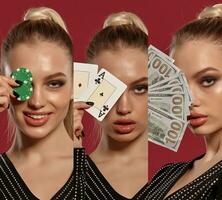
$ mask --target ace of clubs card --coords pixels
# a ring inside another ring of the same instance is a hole
[[[89,101],[94,102],[94,105],[88,109],[85,110],[97,119],[97,120],[102,121],[112,107],[123,93],[127,87],[124,83],[117,78],[106,70],[105,69],[101,69],[98,74],[94,80],[94,82],[87,92],[88,93],[83,93],[86,94],[80,98],[86,100],[84,101]]]

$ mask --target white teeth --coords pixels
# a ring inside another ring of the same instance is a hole
[[[34,119],[41,119],[47,116],[46,114],[44,115],[34,115],[28,114],[28,116]]]

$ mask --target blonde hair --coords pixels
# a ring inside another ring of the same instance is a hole
[[[216,4],[211,7],[207,7],[203,9],[197,17],[197,19],[209,18],[216,17],[222,17],[222,4]]]
[[[141,29],[142,31],[148,35],[148,30],[143,22],[136,14],[129,12],[121,11],[123,12],[114,13],[108,16],[104,22],[103,27],[104,28],[105,28],[109,26],[114,26],[128,24],[134,25]]]
[[[114,13],[108,16],[105,20],[103,25],[103,29],[96,34],[91,41],[87,49],[87,55],[88,61],[92,61],[92,59],[98,55],[102,50],[108,50],[106,49],[112,50],[117,49],[124,46],[130,47],[134,47],[142,49],[144,52],[147,51],[148,45],[148,32],[146,27],[140,18],[136,15],[132,13],[128,12],[120,12],[118,13]]]
[[[139,17],[132,13],[126,12],[121,12],[119,13],[115,13],[108,16],[103,25],[103,29],[96,34],[93,38],[89,44],[87,51],[87,58],[89,62],[93,62],[93,59],[100,54],[103,50],[113,50],[115,51],[127,47],[138,48],[147,55],[148,43],[148,32],[145,26]],[[94,120],[94,126],[96,130],[97,136],[88,134],[89,139],[85,146],[87,149],[88,144],[96,146],[99,142],[102,134],[102,130],[99,124]]]
[[[23,18],[25,20],[23,21],[30,20],[34,20],[47,19],[59,24],[68,34],[68,31],[65,23],[59,14],[54,10],[50,8],[44,7],[39,7],[37,8],[32,8],[28,9]]]
[[[207,39],[217,44],[222,45],[222,4],[216,4],[211,7],[207,7],[203,9],[197,17],[198,18],[190,22],[178,30],[174,35],[171,44],[171,52],[172,54],[172,50],[181,45],[185,42],[194,40]]]
[[[32,8],[27,11],[24,16],[23,21],[12,27],[2,45],[1,64],[2,68],[7,67],[7,60],[8,54],[16,45],[28,42],[43,40],[55,43],[67,50],[70,61],[71,72],[71,78],[73,79],[73,47],[72,41],[68,33],[64,22],[59,14],[54,10],[50,8],[44,7],[39,7],[37,8]],[[73,111],[72,100],[70,100],[69,108],[66,116],[64,120],[64,124],[66,129],[70,136],[73,134]],[[13,121],[10,116],[9,115],[9,122]],[[12,124],[10,122],[10,127]]]

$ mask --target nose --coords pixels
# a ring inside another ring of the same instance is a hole
[[[39,86],[33,86],[33,93],[31,97],[29,98],[28,102],[28,106],[32,108],[33,109],[39,109],[45,106],[45,97],[43,93],[42,88]]]
[[[199,99],[198,95],[200,91],[195,91],[195,88],[191,86],[190,86],[191,100],[191,108],[200,106],[201,102],[200,104],[200,97]]]
[[[118,114],[122,115],[126,115],[132,112],[132,103],[129,96],[127,91],[125,91],[118,100],[116,104],[116,110]]]

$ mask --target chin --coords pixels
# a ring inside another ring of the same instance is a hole
[[[194,127],[189,126],[189,127],[193,134],[201,136],[204,136],[209,135],[218,131],[222,129],[222,127],[217,129],[214,125],[214,127],[212,127],[205,125],[206,126]]]
[[[45,128],[28,128],[24,129],[20,130],[22,129],[19,130],[23,133],[22,134],[31,139],[42,139],[46,137],[50,134],[51,131],[50,131]]]
[[[123,142],[123,143],[127,142],[131,142],[137,139],[141,134],[133,132],[125,134],[114,133],[111,135],[108,136],[114,140],[114,141],[119,142]]]
[[[18,127],[20,132],[27,137],[34,139],[42,139],[48,136],[49,135],[59,127],[57,126],[52,126],[53,124],[48,122],[48,123],[42,126],[31,126],[25,123],[25,122],[19,127]]]

